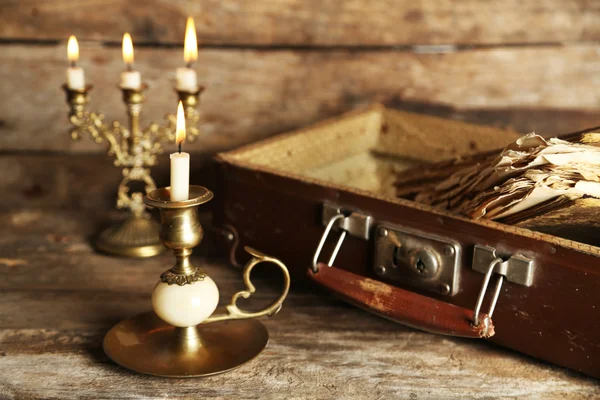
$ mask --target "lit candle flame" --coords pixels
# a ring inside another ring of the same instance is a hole
[[[131,37],[129,33],[125,33],[123,37],[122,48],[123,59],[124,61],[127,65],[130,68],[134,61],[134,54],[133,45]]]
[[[192,17],[188,17],[186,25],[185,37],[184,44],[184,60],[188,67],[195,61],[197,60],[198,54],[197,36],[194,21]]]
[[[67,49],[68,55],[68,60],[72,63],[70,64],[74,64],[77,62],[79,55],[79,48],[77,40],[75,36],[71,35],[68,41]]]
[[[176,128],[176,144],[180,146],[184,142],[186,138],[185,117],[183,106],[181,100],[178,105],[177,111]]]

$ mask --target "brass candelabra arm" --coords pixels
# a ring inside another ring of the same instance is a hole
[[[198,109],[199,101],[199,97],[204,88],[200,86],[196,92],[190,92],[177,90],[178,98],[183,104],[186,120],[186,140],[193,143],[200,134],[198,126],[200,118],[200,113]],[[165,114],[163,125],[155,122],[150,124],[143,132],[143,136],[146,136],[151,142],[158,143],[174,143],[176,132],[176,114]]]
[[[73,127],[70,131],[71,140],[79,140],[84,136],[89,135],[92,140],[96,143],[102,143],[105,139],[109,144],[109,155],[115,155],[115,166],[127,165],[127,155],[123,150],[117,138],[128,135],[128,130],[116,121],[110,125],[104,124],[104,115],[100,113],[90,112],[85,110],[89,100],[89,96],[92,86],[88,84],[83,90],[71,89],[64,85],[63,87],[66,93],[67,99],[69,106],[69,120]]]
[[[144,161],[147,165],[151,166],[156,164],[156,156],[162,153],[164,149],[160,140],[158,140],[154,127],[155,126],[159,128],[158,124],[152,122],[147,128],[142,131],[138,133],[139,137],[137,145],[136,151],[144,155],[145,160]]]
[[[176,116],[173,114],[167,114],[164,118],[164,126],[157,122],[152,122],[142,133],[143,137],[147,138],[148,143],[152,143],[152,149],[155,145],[159,149],[158,152],[162,152],[163,148],[161,143],[175,143],[176,123]]]
[[[135,217],[142,217],[146,215],[146,207],[143,201],[144,195],[156,189],[156,184],[151,176],[149,168],[137,167],[123,169],[123,178],[118,187],[117,204],[117,208],[128,208]],[[129,184],[133,181],[144,182],[144,193],[140,192],[134,192],[130,193]]]
[[[115,157],[114,166],[118,167],[132,165],[131,161],[131,157],[122,146],[118,139],[118,138],[127,137],[130,132],[117,121],[113,121],[111,130],[107,130],[102,133],[102,137],[97,143],[102,142],[102,138],[106,139],[109,144],[108,154]]]

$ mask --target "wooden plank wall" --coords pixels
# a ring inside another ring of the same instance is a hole
[[[182,65],[182,47],[185,19],[189,14],[195,18],[201,49],[196,67],[200,82],[207,87],[202,99],[204,137],[187,148],[208,155],[316,121],[373,102],[384,102],[397,108],[549,135],[600,125],[600,23],[600,1],[594,0],[396,0],[302,0],[133,0],[83,1],[0,0],[0,151],[4,154],[67,152],[75,154],[104,153],[105,149],[86,140],[75,143],[68,138],[67,110],[61,89],[66,69],[66,40],[71,33],[80,38],[81,60],[88,82],[95,84],[91,108],[104,112],[108,119],[123,119],[123,108],[116,85],[123,66],[120,55],[120,39],[124,31],[131,31],[136,47],[136,65],[150,87],[143,120],[160,120],[165,113],[174,111],[176,102],[172,89],[175,68]]]

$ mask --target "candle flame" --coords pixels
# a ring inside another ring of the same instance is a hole
[[[78,62],[77,61],[79,57],[79,48],[77,40],[75,36],[73,35],[72,34],[69,38],[67,48],[68,56],[68,60],[72,63]]]
[[[184,60],[186,64],[190,64],[197,60],[198,54],[197,36],[194,21],[192,17],[188,17],[186,25],[185,37],[184,44]]]
[[[125,63],[129,66],[133,64],[134,60],[134,52],[133,45],[131,37],[129,33],[125,33],[123,37],[122,48],[123,59]]]
[[[179,145],[184,142],[186,138],[185,117],[183,106],[181,100],[178,105],[177,111],[176,130],[176,144]]]

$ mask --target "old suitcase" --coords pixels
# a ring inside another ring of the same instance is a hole
[[[490,221],[468,219],[394,196],[393,180],[397,171],[420,162],[433,162],[457,156],[500,148],[517,137],[516,133],[373,106],[309,128],[281,135],[216,156],[218,205],[214,222],[230,232],[233,245],[232,262],[236,262],[236,251],[244,245],[256,246],[286,261],[295,277],[308,276],[337,295],[367,310],[407,325],[435,333],[476,338],[482,337],[504,346],[600,378],[600,248],[554,236]]]

